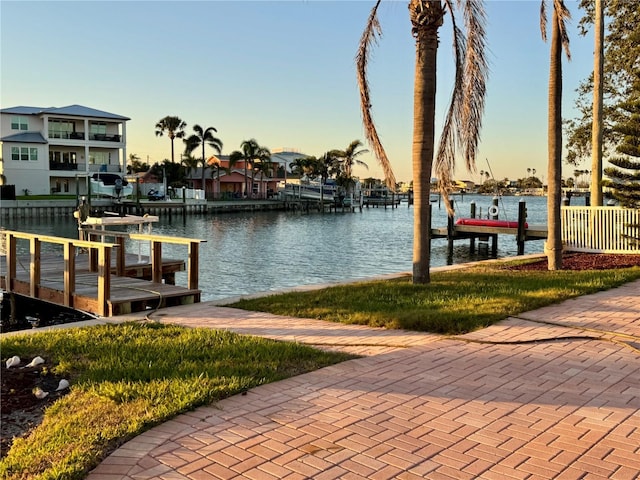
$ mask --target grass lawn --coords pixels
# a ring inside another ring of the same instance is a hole
[[[16,195],[16,200],[33,201],[66,200],[74,200],[78,197],[74,194],[57,194],[53,195]]]
[[[227,306],[282,315],[398,329],[404,329],[446,334],[461,334],[487,326],[507,317],[555,303],[570,298],[616,287],[640,277],[640,267],[605,270],[563,271],[545,271],[511,270],[504,268],[505,264],[496,263],[468,268],[432,273],[430,285],[413,285],[410,276],[397,279],[341,285],[313,291],[295,292],[239,301]],[[527,262],[520,260],[511,263]]]

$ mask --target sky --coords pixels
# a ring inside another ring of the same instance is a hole
[[[242,141],[252,138],[272,150],[291,149],[316,157],[331,149],[344,149],[353,139],[365,142],[356,76],[355,53],[374,0],[334,1],[91,1],[1,1],[0,6],[0,106],[60,107],[77,104],[129,117],[127,124],[127,155],[135,154],[152,164],[172,156],[169,138],[155,136],[155,124],[166,115],[177,116],[187,123],[186,133],[191,135],[193,124],[216,127],[225,155],[239,148]],[[480,181],[480,170],[489,170],[495,179],[526,177],[530,168],[545,182],[547,170],[547,104],[550,44],[542,41],[539,26],[540,0],[487,0],[487,39],[490,70],[476,172],[469,173],[460,159],[454,177]],[[406,1],[385,0],[380,6],[379,17],[383,33],[370,58],[369,73],[373,116],[398,182],[412,180],[411,149],[413,121],[413,85],[415,46],[411,33]],[[593,36],[579,36],[577,26],[583,14],[576,1],[564,0],[573,17],[569,24],[572,60],[563,59],[563,118],[575,117],[576,88],[593,70]],[[439,33],[436,135],[440,133],[453,83],[453,62],[450,15]],[[382,169],[369,152],[360,158],[370,167],[354,169],[361,178],[383,178]],[[563,178],[572,177],[575,167],[564,166]],[[176,159],[184,149],[180,139],[175,142]]]

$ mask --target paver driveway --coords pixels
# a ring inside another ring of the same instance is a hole
[[[253,389],[248,392],[180,416],[133,439],[109,456],[88,476],[89,480],[134,479],[221,479],[238,478],[265,479],[386,479],[390,478],[467,479],[640,479],[640,280],[621,287],[530,312],[477,332],[454,338],[410,332],[384,330],[283,317],[217,307],[207,303],[163,310],[155,319],[176,324],[230,329],[238,332],[307,343],[357,353],[363,357],[299,376]]]

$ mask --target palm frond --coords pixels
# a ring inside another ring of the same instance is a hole
[[[562,45],[568,60],[571,60],[571,55],[569,45],[570,41],[566,27],[566,22],[571,19],[571,14],[565,5],[563,0],[554,0],[554,7],[557,13],[558,19],[559,29],[561,41]]]
[[[391,165],[381,141],[371,114],[371,108],[370,91],[367,76],[367,69],[370,53],[370,49],[377,41],[377,37],[382,35],[381,27],[377,17],[377,10],[381,0],[378,0],[372,9],[367,21],[364,31],[361,38],[356,56],[356,63],[357,77],[360,95],[360,102],[366,139],[372,147],[375,156],[382,168],[385,176],[385,180],[388,187],[395,189],[396,180]]]
[[[546,4],[546,0],[542,0],[541,2],[540,9],[540,23],[541,35],[544,42],[548,41],[547,40],[547,21]]]
[[[446,0],[445,5],[450,14],[453,27],[453,43],[455,63],[455,75],[453,91],[434,163],[434,172],[438,180],[438,185],[449,214],[453,214],[453,209],[448,195],[455,168],[456,146],[462,149],[467,169],[471,172],[475,171],[475,162],[482,124],[482,117],[485,104],[486,84],[489,71],[485,55],[486,37],[485,27],[486,15],[481,2],[470,0],[464,1],[458,0],[457,4],[462,6],[466,33],[466,37],[456,21],[452,0]]]
[[[466,54],[465,36],[456,23],[452,3],[446,1],[447,8],[450,13],[453,26],[453,40],[455,67],[454,85],[450,102],[440,139],[438,149],[433,168],[435,175],[438,179],[438,186],[449,214],[453,215],[453,208],[448,194],[452,180],[455,163],[455,156],[456,146],[460,141],[463,102],[464,72],[464,61]]]
[[[465,161],[468,171],[475,172],[475,162],[482,123],[482,117],[484,110],[487,78],[489,70],[485,54],[486,38],[485,26],[486,22],[486,15],[482,3],[474,1],[466,1],[464,10],[465,28],[467,35],[467,39],[465,60],[462,114],[462,138]]]

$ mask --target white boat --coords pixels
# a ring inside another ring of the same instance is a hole
[[[319,181],[311,181],[307,183],[289,183],[279,186],[279,191],[281,196],[290,197],[298,199],[321,200],[328,202],[332,202],[336,200],[343,202],[346,197],[343,190],[337,186],[334,180],[330,179],[321,185]],[[361,193],[360,182],[356,181],[353,194],[354,198],[361,198]]]
[[[133,194],[133,186],[127,182],[128,181],[116,173],[106,173],[101,172],[95,173],[90,178],[91,195],[99,195],[117,198],[129,196]]]

